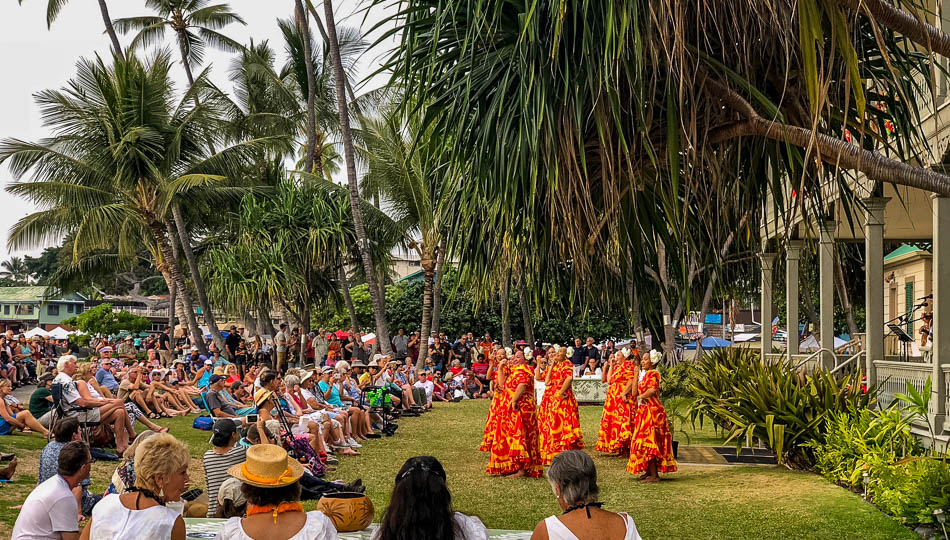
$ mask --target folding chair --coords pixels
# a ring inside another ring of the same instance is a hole
[[[60,383],[55,383],[51,385],[50,391],[53,399],[53,415],[50,423],[49,436],[51,439],[55,424],[61,419],[71,415],[75,417],[79,423],[81,436],[83,441],[89,444],[90,440],[88,431],[100,425],[102,421],[92,421],[88,420],[88,414],[94,408],[77,406],[70,409],[68,414],[64,406],[65,402],[63,398],[63,385]]]

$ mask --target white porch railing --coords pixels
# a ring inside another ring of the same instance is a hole
[[[908,382],[918,391],[922,393],[927,380],[933,373],[931,364],[904,362],[874,361],[877,372],[877,378],[880,389],[878,401],[882,408],[888,407],[894,402],[894,393],[906,393],[906,386]],[[934,402],[929,407],[934,411]],[[944,367],[945,372],[948,367]]]

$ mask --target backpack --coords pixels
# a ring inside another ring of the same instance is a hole
[[[214,421],[213,417],[207,416],[200,416],[195,418],[193,424],[193,428],[201,430],[208,431],[212,430]]]

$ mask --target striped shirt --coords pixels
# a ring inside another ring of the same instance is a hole
[[[209,500],[207,517],[214,518],[217,511],[218,501],[217,499],[219,487],[229,476],[227,471],[232,465],[244,463],[246,454],[246,447],[239,444],[224,454],[217,453],[212,450],[206,451],[203,458],[203,462]]]

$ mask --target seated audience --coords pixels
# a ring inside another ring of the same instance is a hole
[[[110,484],[106,491],[106,494],[121,494],[126,492],[129,487],[134,486],[135,482],[135,475],[134,458],[137,447],[149,438],[158,433],[155,431],[147,430],[138,434],[134,441],[121,456],[122,460],[113,473]]]
[[[79,383],[71,378],[77,373],[78,369],[75,356],[69,355],[64,355],[57,361],[57,369],[59,373],[53,380],[53,384],[60,384],[62,388],[62,407],[67,417],[76,417],[80,423],[91,422],[100,422],[111,426],[114,433],[117,452],[122,454],[128,446],[130,433],[127,428],[128,418],[125,409],[120,400],[109,400],[93,398],[86,388],[85,384],[81,385],[84,389],[81,394]]]
[[[73,490],[89,477],[91,466],[91,456],[88,447],[82,442],[69,442],[58,452],[57,473],[36,487],[25,500],[18,514],[12,533],[12,538],[19,540],[33,540],[50,539],[75,540],[80,538],[78,520],[79,508]]]
[[[89,523],[83,531],[81,538],[85,540],[92,538],[104,538],[116,540],[160,539],[185,540],[185,525],[180,511],[166,506],[168,502],[179,501],[189,485],[188,468],[190,457],[188,447],[168,433],[154,435],[140,445],[135,452],[136,483],[123,494],[105,497],[94,509]]]
[[[104,347],[100,353],[102,357],[99,363],[99,368],[95,374],[95,379],[100,387],[106,388],[111,393],[106,397],[114,397],[119,387],[119,382],[116,380],[113,369],[113,360],[111,357],[111,349]]]
[[[54,440],[48,443],[41,453],[37,481],[38,485],[57,474],[59,456],[62,449],[67,444],[74,441],[81,441],[81,435],[78,421],[74,418],[66,418],[56,423],[52,433]],[[79,511],[79,516],[85,516],[90,515],[93,507],[102,497],[98,495],[93,495],[88,491],[88,487],[91,483],[88,477],[72,490],[77,500]]]
[[[220,486],[228,477],[228,469],[234,465],[245,461],[246,447],[237,444],[241,437],[238,426],[233,420],[219,419],[214,422],[211,440],[212,448],[206,451],[203,457],[203,464],[209,499],[207,517],[216,517],[218,504],[217,497],[212,495],[217,494]]]
[[[417,374],[417,380],[414,384],[414,388],[422,389],[425,397],[424,408],[429,409],[432,407],[432,402],[434,390],[434,383],[430,380],[426,372],[421,372]]]
[[[396,476],[389,507],[385,511],[380,526],[374,532],[370,540],[401,540],[409,538],[431,538],[463,540],[488,540],[488,531],[479,518],[452,511],[451,494],[446,483],[446,474],[440,462],[432,456],[420,456],[408,459]]]
[[[286,451],[277,445],[262,444],[248,448],[246,461],[231,468],[228,473],[242,482],[241,490],[247,502],[247,518],[231,517],[215,538],[222,540],[270,540],[276,538],[299,540],[329,540],[338,538],[336,530],[329,518],[319,511],[304,512],[301,500],[301,485],[299,481],[304,474],[304,468],[298,461],[289,458]]]
[[[161,418],[161,416],[150,409],[146,400],[146,394],[148,390],[148,386],[142,381],[141,368],[134,365],[120,383],[117,392],[117,398],[121,400],[127,404],[132,403],[136,404],[139,408],[148,418],[153,419]]]
[[[465,394],[471,399],[488,398],[486,385],[475,375],[474,370],[466,370],[465,377],[463,382]]]
[[[589,358],[583,370],[582,376],[584,377],[601,376],[602,372],[602,368],[600,367],[599,362],[597,358]]]
[[[595,464],[590,456],[579,450],[569,450],[555,456],[546,475],[562,511],[561,515],[548,517],[537,525],[532,535],[532,540],[641,540],[632,518],[625,513],[616,513],[602,510],[598,501],[599,491]]]
[[[12,391],[12,383],[7,379],[0,379],[0,435],[6,435],[17,429],[26,432],[30,430],[35,431],[48,438],[49,433],[47,429],[43,426],[36,419],[29,410],[20,410],[15,413],[7,402],[7,397],[11,395]]]
[[[50,389],[53,377],[52,372],[46,372],[38,377],[38,383],[37,387],[31,395],[28,409],[31,413],[43,427],[49,429],[52,421],[53,413],[53,399]]]
[[[216,500],[217,504],[215,518],[226,519],[233,517],[243,518],[246,513],[247,505],[246,499],[241,491],[242,484],[238,479],[231,477],[227,477],[221,484],[218,490]]]

